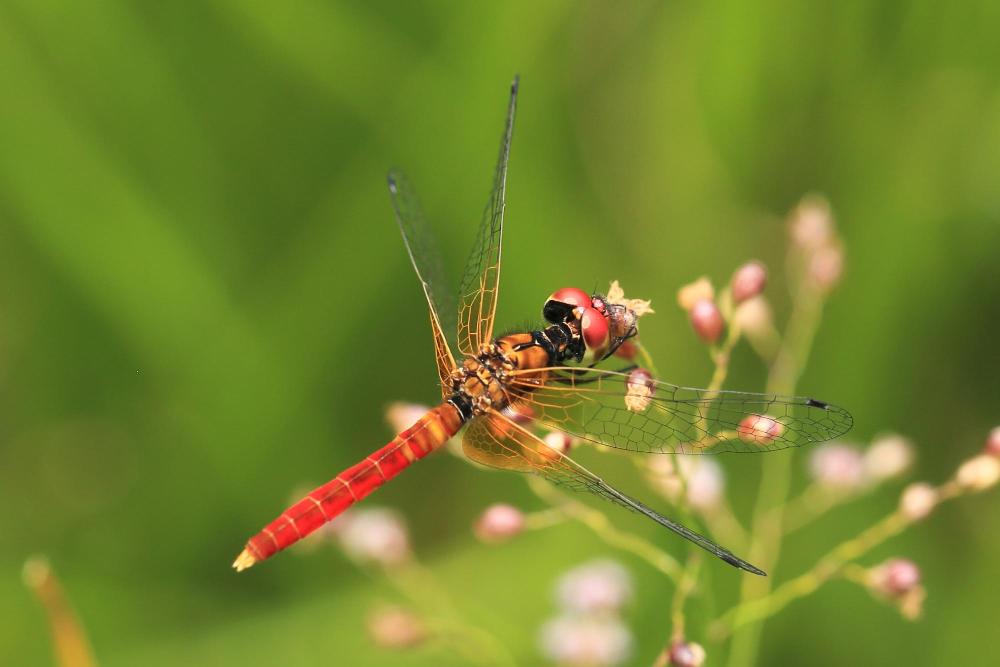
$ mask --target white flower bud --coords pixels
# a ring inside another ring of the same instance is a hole
[[[504,541],[518,534],[524,530],[524,514],[517,508],[507,504],[498,503],[489,506],[482,514],[475,525],[474,533],[481,541],[489,543],[496,543]]]
[[[880,482],[884,480],[899,476],[909,468],[913,460],[913,447],[909,440],[897,434],[889,434],[877,438],[864,453],[864,466],[867,477],[874,482]]]
[[[922,482],[911,484],[905,488],[900,499],[900,510],[906,518],[912,521],[921,520],[930,514],[938,501],[938,494],[934,487],[927,483]]]
[[[856,447],[838,442],[833,442],[819,447],[813,450],[810,460],[810,471],[814,479],[819,483],[831,489],[846,491],[857,490],[865,483],[865,471],[862,455]]]
[[[557,585],[557,598],[562,607],[568,611],[579,613],[588,613],[616,611],[631,599],[632,593],[631,577],[625,568],[616,562],[608,560],[599,560],[576,567],[562,576]]]
[[[579,667],[609,667],[625,662],[630,655],[633,641],[631,633],[621,620],[614,616],[605,615],[597,616],[566,614],[550,620],[542,627],[541,642],[542,652],[552,661],[560,665]]]
[[[383,565],[394,565],[408,560],[411,554],[408,534],[405,523],[399,514],[391,510],[380,508],[365,508],[352,511],[349,518],[339,531],[338,536],[342,548],[349,557],[360,562],[372,562]]]
[[[1000,478],[1000,460],[987,454],[982,454],[971,459],[962,464],[956,474],[956,480],[959,485],[966,490],[975,492],[982,491],[996,484]]]

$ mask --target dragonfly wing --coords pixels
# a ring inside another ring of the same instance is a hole
[[[680,387],[664,382],[630,383],[628,373],[605,370],[568,367],[542,369],[544,381],[539,385],[537,370],[515,375],[509,386],[516,397],[512,408],[532,415],[543,426],[562,431],[580,439],[623,450],[646,453],[704,453],[773,451],[837,438],[851,429],[854,420],[845,409],[810,398]]]
[[[466,355],[475,355],[481,345],[491,340],[499,286],[503,221],[507,170],[516,106],[519,79],[515,78],[511,86],[508,110],[495,171],[492,190],[481,221],[476,242],[465,268],[460,288],[457,332],[459,350]]]
[[[764,572],[701,535],[676,522],[661,515],[649,507],[619,491],[563,453],[551,448],[535,435],[499,412],[493,411],[486,415],[472,420],[463,437],[463,450],[470,459],[481,464],[502,469],[536,474],[561,487],[576,491],[589,492],[649,518],[734,566],[759,575],[765,575]]]
[[[427,224],[416,196],[404,174],[396,169],[389,171],[387,180],[396,219],[413,266],[422,285],[429,308],[438,372],[442,387],[442,396],[447,397],[451,392],[450,375],[455,366],[452,347],[445,332],[454,332],[456,327],[454,317],[456,310],[452,293],[446,284],[440,252],[432,232]]]

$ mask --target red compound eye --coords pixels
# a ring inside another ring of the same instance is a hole
[[[586,346],[588,350],[596,352],[606,350],[610,342],[610,332],[608,320],[601,312],[593,308],[589,307],[584,309],[580,319],[582,335]]]
[[[554,301],[571,305],[574,307],[579,307],[586,308],[591,306],[591,297],[582,290],[575,288],[562,288],[553,293],[548,299],[548,301]]]

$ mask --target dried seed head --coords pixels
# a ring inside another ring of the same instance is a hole
[[[1000,457],[1000,426],[999,426],[992,429],[986,441],[984,451],[985,453],[995,457]]]
[[[724,320],[719,309],[712,300],[702,299],[695,302],[689,312],[689,317],[693,328],[700,339],[707,343],[714,343],[718,341],[724,329]]]
[[[651,373],[647,370],[642,368],[638,368],[631,371],[626,381],[626,391],[625,402],[627,409],[636,412],[642,412],[646,410],[651,402],[655,391],[655,383]]]
[[[507,504],[498,503],[489,506],[480,516],[474,527],[474,534],[482,541],[488,543],[499,543],[507,540],[523,531],[525,522],[523,513],[515,507]]]
[[[772,417],[765,415],[748,415],[742,419],[737,428],[737,433],[742,441],[763,446],[769,445],[784,433],[784,425]]]
[[[932,485],[922,482],[911,484],[904,489],[900,499],[900,510],[905,517],[911,521],[921,520],[930,514],[938,501],[938,493]]]
[[[732,276],[730,285],[732,297],[735,304],[740,304],[762,293],[767,281],[767,269],[761,262],[755,260],[744,264],[737,269]]]
[[[709,278],[704,276],[697,280],[681,287],[677,294],[678,303],[683,310],[690,311],[698,301],[705,300],[710,301],[714,300],[714,288]]]
[[[704,662],[706,657],[706,653],[704,649],[700,644],[694,642],[680,641],[672,643],[669,654],[669,664],[678,667],[700,667]]]
[[[879,482],[899,476],[909,468],[913,461],[913,445],[909,440],[897,434],[888,434],[876,438],[864,453],[864,462],[865,474],[871,482]]]
[[[366,625],[367,630],[374,643],[382,648],[399,649],[411,648],[417,646],[427,639],[428,633],[427,629],[417,616],[410,612],[397,607],[389,607],[377,611],[368,617]]]
[[[987,454],[982,454],[963,463],[958,470],[955,478],[958,484],[965,490],[975,492],[982,491],[995,485],[1000,479],[1000,459]]]

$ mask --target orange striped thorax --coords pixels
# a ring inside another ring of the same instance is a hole
[[[473,414],[481,414],[490,409],[502,409],[515,400],[525,390],[512,388],[508,380],[509,373],[518,370],[519,387],[533,382],[542,385],[547,378],[547,371],[540,371],[536,374],[522,372],[549,367],[566,347],[564,343],[554,344],[545,336],[545,332],[511,334],[495,339],[492,343],[483,345],[476,357],[468,356],[452,374],[453,389],[461,401],[469,406]]]

